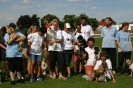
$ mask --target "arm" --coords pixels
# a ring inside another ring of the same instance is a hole
[[[16,40],[15,41],[15,42],[19,42],[25,40],[27,38],[24,36],[22,36]]]
[[[129,43],[131,48],[131,52],[133,52],[133,48],[132,43],[130,40]]]
[[[6,47],[1,44],[0,43],[0,47],[6,50]]]
[[[119,41],[117,39],[116,42],[118,46],[121,50],[123,53],[124,51],[124,50],[121,45]]]
[[[28,41],[28,53],[27,51],[28,55],[30,55],[30,51],[31,43],[32,42]]]
[[[112,82],[116,82],[116,81],[113,74],[112,69],[109,70],[112,78]]]

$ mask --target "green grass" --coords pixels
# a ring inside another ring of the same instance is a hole
[[[76,75],[78,76],[74,76],[70,79],[66,80],[61,80],[57,79],[53,80],[48,78],[47,77],[44,81],[31,83],[28,78],[25,79],[25,83],[23,84],[16,84],[15,86],[11,86],[10,83],[10,79],[3,80],[2,84],[0,84],[0,88],[133,88],[133,77],[123,75],[119,76],[115,75],[116,81],[116,83],[114,83],[111,81],[99,83],[94,82],[92,83],[89,82],[84,79],[82,79],[80,75]],[[95,45],[101,48],[101,42],[102,40],[98,38],[96,38],[96,42]],[[73,64],[71,65],[72,67],[73,69]],[[4,71],[3,74],[4,76]]]

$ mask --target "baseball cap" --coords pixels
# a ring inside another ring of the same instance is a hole
[[[68,23],[65,24],[66,28],[71,28],[70,24]]]
[[[13,23],[11,23],[10,22],[9,27],[11,27],[15,28],[17,26]]]

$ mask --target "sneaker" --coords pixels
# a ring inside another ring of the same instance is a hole
[[[9,75],[5,75],[5,78],[9,78],[10,76]]]
[[[125,76],[129,76],[130,75],[126,72],[125,71]]]
[[[87,76],[88,75],[84,75],[81,77],[85,79]]]
[[[71,77],[70,73],[69,75],[68,73],[67,78],[70,79]]]
[[[42,81],[44,79],[41,77],[37,77],[37,81]]]
[[[34,77],[31,77],[30,80],[31,82],[35,82],[35,81]]]
[[[57,78],[59,79],[66,80],[67,78],[61,75]]]
[[[19,79],[18,78],[17,83],[24,83],[24,80],[23,79]]]
[[[113,71],[113,74],[116,74],[116,71]]]
[[[15,81],[11,81],[11,85],[15,85],[16,84]]]

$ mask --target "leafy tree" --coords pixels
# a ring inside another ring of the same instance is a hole
[[[37,17],[37,14],[33,14],[31,17],[31,24],[33,24],[37,26],[38,27],[40,27],[40,17]]]
[[[18,19],[18,21],[20,21],[24,27],[29,28],[31,25],[31,19],[29,15],[23,15],[25,16],[21,15]]]
[[[74,23],[75,25],[75,20],[76,16],[74,15],[65,15],[63,19],[64,24],[65,23],[69,23],[71,26],[72,31],[74,28],[75,30],[75,26]]]
[[[95,18],[91,18],[90,19],[89,18],[90,24],[92,28],[94,32],[98,26],[98,20]]]
[[[50,22],[54,19],[56,19],[60,22],[59,18],[57,16],[49,14],[45,15],[41,20],[41,26],[45,26],[46,25],[44,21],[47,20]]]

